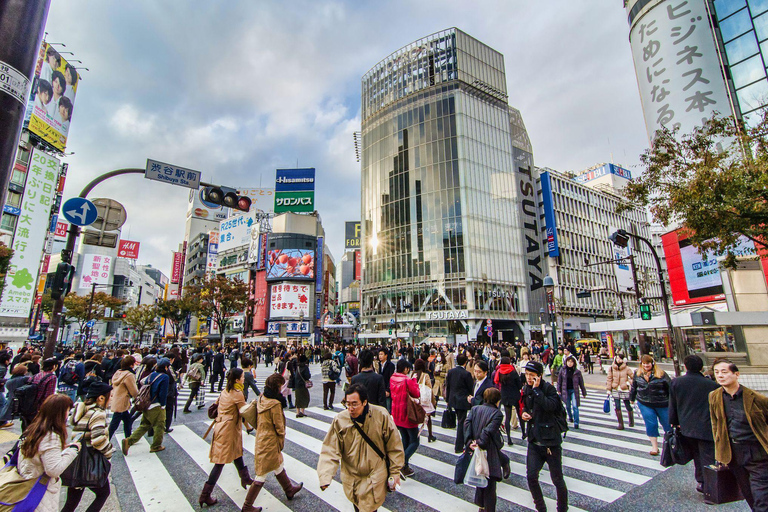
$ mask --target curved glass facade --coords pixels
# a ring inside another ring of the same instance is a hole
[[[398,308],[398,319],[411,329],[433,334],[477,333],[480,323],[490,318],[522,337],[522,322],[527,321],[526,274],[519,206],[520,194],[516,187],[509,109],[507,105],[503,55],[454,28],[430,36],[396,51],[368,72],[362,79],[362,220],[363,260],[362,315],[380,325],[389,323]]]

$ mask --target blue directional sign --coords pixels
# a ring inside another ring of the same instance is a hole
[[[62,212],[65,218],[71,223],[78,226],[86,226],[91,224],[97,220],[97,210],[94,204],[90,201],[84,198],[77,197],[67,200],[62,207]]]
[[[95,320],[91,320],[86,323],[87,328],[88,327],[91,328],[95,326]]]

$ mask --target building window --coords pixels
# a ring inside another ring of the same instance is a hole
[[[25,183],[26,173],[20,170],[14,168],[12,171],[11,182],[18,185],[23,186]]]
[[[12,206],[19,209],[21,203],[22,195],[19,193],[9,190],[8,193],[6,203],[7,205]]]
[[[3,213],[2,218],[0,222],[0,228],[7,231],[14,232],[18,218],[17,216],[6,213]]]

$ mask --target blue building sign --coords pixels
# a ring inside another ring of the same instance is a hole
[[[275,192],[304,191],[315,191],[315,168],[305,168],[301,169],[276,169],[276,177]]]
[[[546,242],[548,255],[552,257],[559,257],[559,250],[556,221],[554,209],[551,182],[550,176],[548,172],[541,173],[541,182],[542,196],[545,216],[546,228]]]

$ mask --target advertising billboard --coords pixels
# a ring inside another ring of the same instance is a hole
[[[67,237],[67,232],[70,224],[63,222],[58,221],[57,220],[54,234],[56,237],[65,238]]]
[[[183,252],[173,252],[173,261],[171,277],[171,284],[178,284],[180,280],[181,276],[184,255]]]
[[[600,167],[593,169],[575,177],[574,180],[580,183],[585,183],[607,175],[612,174],[628,180],[632,179],[630,171],[614,164],[608,163]]]
[[[303,168],[301,169],[276,169],[276,176],[274,213],[291,212],[297,213],[314,211],[315,168]]]
[[[548,172],[541,173],[541,182],[542,196],[544,208],[546,227],[546,243],[549,256],[554,257],[559,257],[559,252],[558,237],[555,212],[554,211],[554,204],[550,176]]]
[[[252,317],[253,319],[252,329],[261,332],[266,329],[267,319],[267,300],[268,286],[266,282],[266,271],[263,270],[254,272],[254,292],[251,297],[253,301],[253,308],[254,312]]]
[[[137,259],[139,254],[140,242],[125,240],[120,240],[118,248],[118,256],[130,259]]]
[[[206,276],[209,278],[215,276],[218,265],[218,252],[220,236],[219,235],[219,231],[208,231],[208,243],[206,265]]]
[[[83,255],[83,264],[79,286],[82,290],[89,288],[93,285],[102,285],[109,284],[110,276],[110,272],[112,261],[112,256],[93,254],[88,253]]]
[[[311,285],[307,284],[280,283],[271,286],[270,293],[270,309],[269,318],[302,318],[309,319]]]
[[[58,179],[59,160],[37,149],[33,149],[30,160],[26,189],[20,205],[20,214],[13,239],[12,248],[14,250],[5,279],[5,284],[0,302],[0,316],[20,318],[27,318],[34,299],[35,289],[42,251],[49,225],[49,218]]]
[[[305,279],[312,280],[315,276],[315,254],[313,250],[295,249],[275,249],[269,251],[267,255],[267,280],[300,279]]]
[[[41,46],[35,70],[35,76],[25,114],[25,126],[33,133],[62,152],[65,148],[76,95],[79,85],[80,77],[74,65],[70,64],[49,44],[44,41]]]
[[[315,288],[316,292],[316,307],[315,318],[319,320],[322,315],[321,292],[323,289],[324,259],[324,250],[323,245],[324,241],[324,237],[317,237],[317,247],[315,259],[317,263],[315,275],[316,277],[316,284]]]
[[[346,221],[345,224],[345,250],[356,249],[360,249],[361,224],[360,221]]]
[[[297,213],[305,213],[314,211],[314,191],[296,191],[294,192],[275,192],[274,213],[290,212]]]
[[[260,227],[253,217],[253,213],[233,216],[221,222],[219,228],[219,251],[223,252],[227,250],[250,245],[251,241],[251,229],[255,226],[257,230]]]
[[[271,213],[274,209],[274,199],[275,189],[269,188],[246,188],[237,190],[241,196],[247,196],[251,201],[251,207],[249,211],[259,213]],[[236,215],[241,212],[233,210],[232,214]]]
[[[634,281],[631,269],[631,262],[627,259],[632,251],[632,240],[630,239],[627,247],[623,248],[615,245],[611,245],[613,253],[612,257],[616,263],[613,264],[615,276],[617,281],[618,291],[621,293],[634,293],[635,290]],[[609,233],[617,232],[618,228],[614,226],[609,226]]]
[[[189,195],[189,203],[188,207],[187,218],[191,217],[211,221],[221,221],[227,219],[227,212],[225,208],[203,201],[200,195],[204,189],[198,190],[190,190]]]
[[[361,279],[362,258],[362,254],[360,250],[356,250],[355,253],[354,279],[355,280],[360,281]]]

